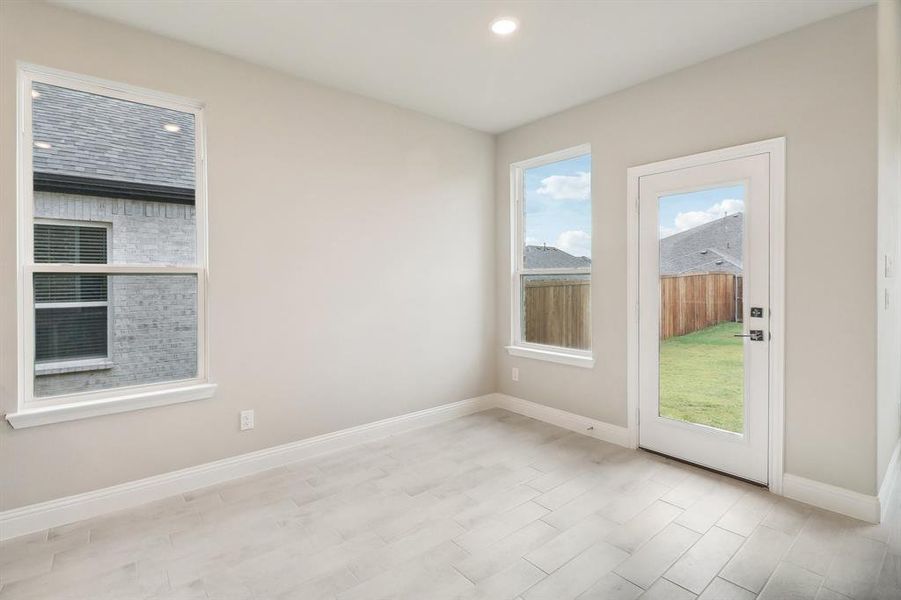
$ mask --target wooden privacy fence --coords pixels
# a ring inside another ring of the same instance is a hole
[[[588,276],[580,279],[525,279],[523,293],[523,335],[526,342],[571,348],[584,349],[590,348],[590,282]]]
[[[523,290],[523,340],[532,343],[579,349],[590,349],[590,283],[587,277],[569,279],[525,278]],[[683,335],[720,323],[741,321],[743,313],[742,298],[742,276],[725,273],[703,273],[697,274],[666,276],[660,277],[661,308],[660,339]]]
[[[661,303],[660,336],[661,340],[690,333],[719,323],[741,321],[743,313],[742,298],[742,276],[725,273],[703,273],[672,276],[662,276],[660,280]]]

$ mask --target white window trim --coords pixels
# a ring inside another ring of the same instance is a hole
[[[559,275],[574,274],[591,274],[592,268],[554,269],[526,269],[523,262],[524,236],[524,199],[523,178],[524,172],[528,169],[585,155],[591,153],[591,144],[584,144],[511,164],[510,171],[511,199],[511,321],[510,345],[505,347],[509,355],[593,369],[595,363],[592,351],[529,343],[522,339],[522,292],[520,282],[522,276],[549,274]]]
[[[214,394],[216,387],[210,380],[208,352],[209,336],[207,288],[209,283],[208,253],[207,178],[203,103],[133,86],[19,62],[17,66],[17,129],[18,246],[17,251],[18,375],[18,412],[5,415],[7,420],[15,429],[208,398]],[[195,121],[195,180],[196,263],[188,265],[108,265],[34,263],[33,248],[34,213],[32,158],[31,88],[35,81],[120,99],[158,106],[193,114]],[[33,274],[41,272],[128,274],[195,274],[197,278],[197,377],[186,380],[41,398],[34,398],[34,341]]]
[[[34,375],[38,376],[71,372],[82,372],[92,370],[103,370],[112,368],[113,362],[110,354],[113,344],[113,322],[111,309],[112,305],[111,298],[112,288],[107,280],[107,301],[35,303],[35,309],[66,308],[98,306],[105,306],[107,310],[107,353],[105,357],[63,359],[38,363],[34,364]],[[92,227],[106,230],[107,260],[112,256],[112,223],[107,221],[81,221],[69,219],[47,218],[34,217],[32,225],[32,236],[34,224],[41,224],[71,227]]]

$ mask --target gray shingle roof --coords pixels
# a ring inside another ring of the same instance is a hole
[[[559,249],[551,246],[542,246],[526,245],[524,255],[524,264],[525,268],[583,268],[592,266],[590,258],[584,257],[577,257]]]
[[[660,275],[674,275],[690,273],[713,272],[742,273],[742,257],[743,213],[736,213],[664,238],[660,239]]]
[[[194,118],[192,114],[117,99],[36,82],[33,89],[41,95],[33,100],[33,140],[52,144],[49,149],[33,147],[33,167],[35,172],[96,178],[133,183],[161,185],[193,189],[195,185],[194,166]],[[165,131],[164,124],[177,124],[181,129],[176,133]]]

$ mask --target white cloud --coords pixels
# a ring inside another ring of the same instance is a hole
[[[590,257],[591,247],[591,237],[589,233],[581,230],[570,230],[565,231],[560,234],[556,243],[556,247],[574,256],[581,256]]]
[[[660,227],[660,237],[666,237],[681,232],[732,214],[743,212],[744,208],[744,202],[740,199],[725,199],[702,211],[691,211],[678,213],[674,219],[674,227]]]
[[[547,177],[541,180],[541,186],[536,193],[548,196],[554,200],[588,200],[590,193],[590,173],[586,172],[580,172],[575,175],[555,175]]]

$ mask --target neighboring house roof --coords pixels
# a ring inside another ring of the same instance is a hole
[[[667,237],[660,239],[660,275],[673,275],[708,272],[722,272],[739,274],[743,271],[742,254],[743,213],[736,213]]]
[[[587,257],[577,257],[570,254],[555,247],[543,245],[544,246],[526,245],[524,255],[524,264],[525,268],[539,268],[543,269],[552,268],[585,268],[591,266],[591,260]]]
[[[34,189],[106,196],[143,198],[193,203],[195,180],[194,116],[191,114],[36,82],[32,88],[39,94],[32,102],[33,141],[51,144],[49,148],[33,147]],[[163,128],[168,124],[180,126],[179,132],[170,132]]]

